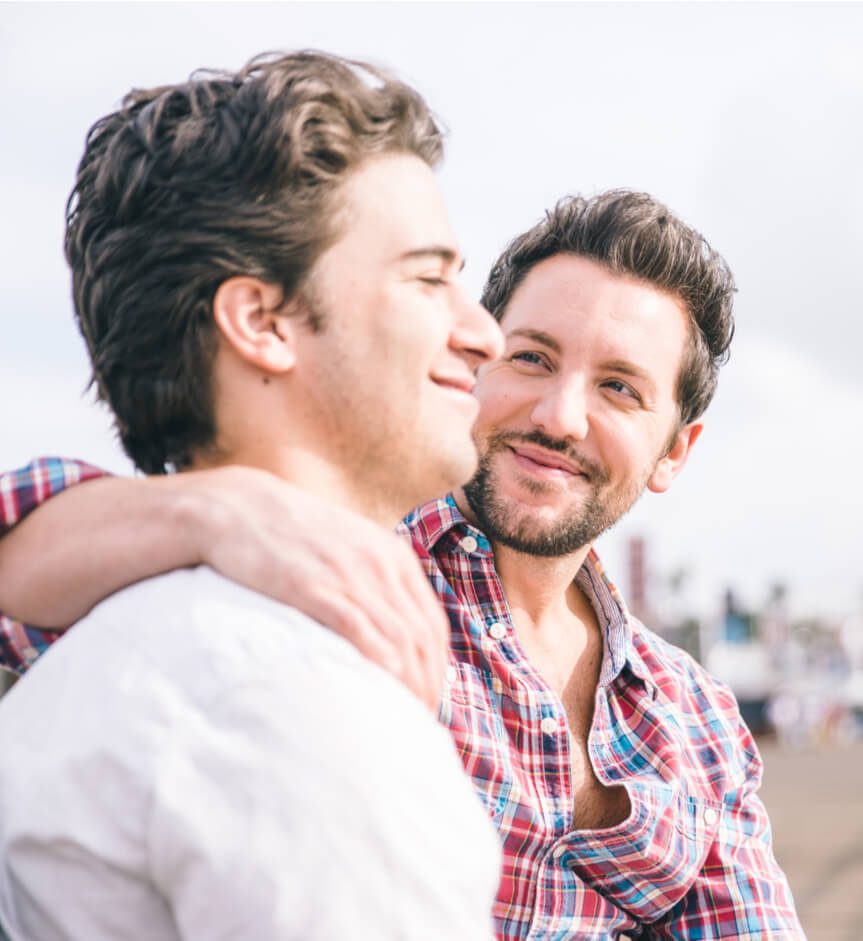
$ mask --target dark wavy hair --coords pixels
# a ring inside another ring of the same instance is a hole
[[[245,274],[280,286],[285,301],[297,293],[314,262],[339,236],[339,194],[346,177],[368,159],[385,153],[408,152],[435,166],[443,155],[442,131],[419,93],[373,66],[311,50],[291,54],[258,56],[238,72],[197,72],[186,83],[130,92],[120,108],[91,127],[67,208],[65,250],[72,272],[76,317],[89,349],[98,396],[112,407],[121,444],[138,467],[151,474],[188,466],[195,452],[212,444],[215,434],[212,387],[212,364],[216,341],[211,302],[221,282]]]
[[[608,267],[613,272],[633,276],[683,300],[690,319],[689,339],[676,384],[680,427],[701,416],[714,396],[720,367],[726,360],[734,331],[733,298],[736,287],[728,264],[697,231],[688,226],[650,195],[626,190],[611,190],[589,198],[574,195],[563,199],[534,227],[513,239],[493,266],[482,296],[482,303],[500,321],[515,290],[534,265],[547,258],[564,252],[590,258]]]

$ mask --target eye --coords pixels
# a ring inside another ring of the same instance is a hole
[[[423,283],[435,287],[440,287],[445,286],[450,283],[443,278],[430,276],[425,276],[418,279]]]
[[[611,379],[603,383],[604,387],[610,389],[617,394],[625,396],[637,402],[641,402],[641,396],[630,386],[621,380],[617,379]]]
[[[544,365],[544,358],[540,353],[533,351],[520,351],[512,354],[510,358],[514,362],[519,362],[528,365]]]

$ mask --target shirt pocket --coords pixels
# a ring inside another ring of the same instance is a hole
[[[716,839],[722,812],[722,804],[668,788],[642,785],[630,781],[628,788],[633,809],[627,821],[609,830],[579,831],[574,835],[572,864],[582,879],[640,921],[651,922],[661,917],[689,891],[700,874]]]

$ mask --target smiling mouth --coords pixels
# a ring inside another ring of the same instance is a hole
[[[580,466],[556,453],[529,445],[507,445],[519,466],[531,473],[549,477],[563,478],[580,477],[587,478],[588,474]]]
[[[475,379],[471,376],[466,377],[432,377],[432,381],[439,386],[472,395],[475,384]]]

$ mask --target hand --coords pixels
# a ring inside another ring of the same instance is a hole
[[[188,494],[198,559],[233,581],[295,607],[351,642],[360,652],[403,682],[436,713],[449,649],[449,630],[446,615],[410,547],[393,533],[358,514],[326,502],[295,487],[266,472],[245,466],[183,473],[174,478]]]

